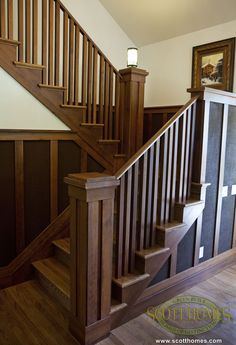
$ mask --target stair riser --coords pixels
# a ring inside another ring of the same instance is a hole
[[[39,272],[37,271],[36,270],[35,275],[36,277],[39,282],[43,288],[47,291],[50,296],[68,310],[70,310],[70,299],[61,291],[46,278]]]
[[[170,250],[165,251],[167,252],[162,252],[152,256],[153,257],[145,258],[141,257],[138,255],[136,255],[135,264],[136,264],[136,268],[139,272],[144,273],[152,274],[153,270],[155,271],[157,267],[163,260],[164,259],[168,257],[169,255]]]
[[[147,282],[148,278],[145,279],[140,281],[139,282],[126,287],[123,287],[119,286],[113,282],[112,285],[112,296],[117,300],[122,303],[127,303],[138,298],[138,295],[135,294],[136,288],[138,292],[141,288],[146,285],[146,280]]]
[[[54,250],[55,256],[59,262],[60,262],[69,268],[70,266],[70,254],[69,254],[57,247],[56,246]]]

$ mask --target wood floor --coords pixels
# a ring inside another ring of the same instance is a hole
[[[78,342],[71,336],[67,330],[67,312],[50,298],[38,284],[35,280],[0,291],[0,345],[78,345]],[[233,320],[227,323],[218,324],[213,330],[197,337],[203,339],[223,339],[222,344],[227,345],[236,345],[236,265],[230,267],[208,280],[186,291],[183,295],[190,294],[205,297],[215,302],[219,306],[229,306],[231,314],[233,315]],[[108,339],[101,341],[98,345],[149,345],[156,344],[158,339],[175,339],[177,337],[161,328],[158,323],[154,321],[144,314],[139,317],[114,330]]]

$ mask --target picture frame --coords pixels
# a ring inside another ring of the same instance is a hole
[[[234,68],[235,50],[235,38],[230,38],[228,39],[219,41],[201,45],[193,47],[192,74],[192,88],[199,88],[204,86],[211,87],[219,89],[226,91],[233,91]]]

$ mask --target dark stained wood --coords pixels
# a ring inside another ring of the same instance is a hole
[[[109,139],[112,139],[113,137],[113,68],[114,67],[110,66],[110,70],[109,87],[109,103],[108,120],[108,135]]]
[[[156,232],[157,216],[158,196],[159,175],[160,157],[160,141],[157,141],[154,146],[154,153],[155,157],[154,168],[154,176],[153,189],[153,193],[152,208],[153,206],[152,215],[152,219],[151,238],[151,246],[155,246],[154,245],[156,242]]]
[[[25,3],[25,61],[26,63],[30,63],[31,61],[31,2],[30,0],[26,0]]]
[[[166,132],[162,138],[161,143],[161,157],[162,164],[161,169],[160,184],[160,188],[159,207],[159,214],[158,212],[159,220],[159,224],[161,225],[166,221],[165,216],[166,196],[166,184],[168,168],[167,166],[168,144],[169,140],[168,139],[169,135],[169,131],[167,132]]]
[[[93,52],[93,46],[91,41],[89,41],[88,44],[88,63],[87,82],[87,122],[90,123],[92,122],[92,70]]]
[[[91,344],[108,335],[110,328],[111,290],[112,266],[112,246],[113,236],[112,232],[113,226],[114,199],[115,189],[119,182],[114,177],[103,174],[92,173],[70,175],[64,180],[69,186],[69,193],[72,203],[71,202],[72,224],[71,229],[72,237],[76,240],[77,246],[70,249],[76,251],[72,254],[71,273],[76,277],[78,284],[72,284],[71,288],[72,301],[76,304],[72,307],[70,321],[70,329],[72,333],[78,340],[84,344]],[[82,211],[78,217],[78,210]],[[85,263],[81,266],[79,262]]]
[[[92,116],[92,121],[93,123],[97,123],[97,94],[98,76],[98,55],[97,50],[98,49],[94,48],[93,61],[93,91],[92,95],[93,99]]]
[[[68,86],[68,13],[66,12],[64,12],[64,16],[63,35],[63,85],[66,89]],[[65,91],[64,94],[64,104],[67,104],[68,98],[68,91]]]
[[[140,233],[138,241],[138,250],[142,250],[144,248],[145,230],[145,224],[146,212],[145,214],[146,206],[146,195],[147,187],[146,189],[147,181],[147,167],[148,157],[147,152],[146,152],[143,157],[142,168],[142,180],[141,199],[140,218]]]
[[[105,83],[104,100],[104,139],[109,139],[108,135],[109,135],[109,114],[109,81],[110,79],[109,74],[110,70],[109,65],[106,60],[105,63]]]
[[[125,220],[124,227],[125,225],[124,232],[124,240],[123,261],[123,274],[124,276],[128,274],[129,272],[129,268],[130,248],[130,239],[131,211],[131,203],[132,183],[132,169],[131,169],[127,172],[126,177],[126,185],[125,206]]]
[[[153,196],[153,177],[154,151],[154,146],[153,146],[149,149],[148,154],[148,177],[147,196],[147,204],[146,219],[146,223],[145,242],[145,248],[149,248],[150,244],[151,234],[153,226],[152,221],[152,216]]]
[[[86,106],[86,93],[87,75],[87,66],[88,60],[87,62],[88,56],[88,43],[87,36],[85,35],[83,35],[83,51],[82,68],[82,105]]]
[[[173,160],[173,127],[171,127],[169,131],[169,136],[168,141],[169,139],[168,146],[168,157],[167,161],[168,167],[167,172],[166,191],[166,198],[165,217],[165,221],[168,222],[169,222],[170,218],[171,200],[171,180],[173,173],[173,164],[172,166]]]
[[[180,144],[179,142],[180,148],[179,154],[180,156],[179,172],[178,181],[178,194],[177,194],[179,203],[180,202],[182,202],[184,198],[183,192],[184,184],[184,173],[185,155],[185,151],[186,131],[186,112],[184,112],[181,123],[181,131]]]
[[[187,198],[189,198],[191,194],[192,173],[193,167],[193,157],[194,151],[195,137],[196,119],[196,104],[194,104],[192,108],[192,115],[191,124],[191,128],[190,149],[189,158],[188,177],[187,194]]]
[[[189,179],[189,156],[191,140],[190,133],[191,135],[191,127],[192,113],[192,109],[190,108],[187,113],[186,120],[186,130],[185,149],[184,170],[183,175],[183,201],[185,201],[187,196],[188,187]]]
[[[138,197],[139,177],[139,162],[136,162],[133,169],[133,174],[132,195],[132,208],[131,219],[132,219],[131,223],[131,227],[130,248],[130,272],[134,272],[135,266],[135,261],[136,241],[137,236],[138,206]]]
[[[82,149],[81,151],[81,155],[80,170],[82,172],[86,172],[88,168],[88,155],[86,151]]]
[[[69,28],[70,26],[69,33],[69,86],[69,90],[68,95],[69,93],[69,98],[68,102],[70,105],[74,104],[74,62],[74,32],[75,28],[73,20],[70,17],[70,21]]]
[[[117,279],[121,277],[123,272],[122,273],[123,252],[124,231],[123,225],[124,223],[124,214],[125,194],[125,176],[122,176],[120,180],[120,187],[118,187],[117,192],[116,192],[118,196],[117,198],[118,208],[118,220],[116,230],[116,255],[115,276]]]
[[[99,123],[103,123],[104,121],[104,92],[105,74],[105,63],[104,58],[101,54],[100,57],[100,69],[99,74],[100,72],[99,79]]]
[[[24,200],[24,152],[23,141],[15,141],[15,190],[16,196],[15,194],[16,208],[16,251],[18,255],[24,249],[26,244],[25,241],[25,230],[24,225],[25,227]]]
[[[60,5],[58,1],[55,1],[55,85],[59,86],[59,82],[60,64]]]
[[[0,130],[0,141],[21,140],[39,141],[40,140],[76,140],[77,136],[75,132],[69,131],[61,131],[41,130]]]
[[[50,180],[51,178],[50,185],[50,213],[51,221],[53,221],[58,215],[58,141],[55,141],[55,140],[50,142]]]
[[[77,105],[78,105],[79,101],[79,66],[80,62],[79,60],[80,44],[80,29],[77,24],[75,27],[75,51],[74,70],[74,104]]]
[[[170,220],[171,222],[174,218],[174,212],[176,196],[176,186],[177,166],[177,161],[178,147],[178,143],[179,125],[179,121],[176,121],[175,125],[174,123],[174,130],[173,149],[173,157],[172,174],[171,185],[170,204]]]
[[[8,18],[8,22],[7,20],[8,26],[8,38],[11,40],[13,40],[13,0],[8,0],[7,2]]]
[[[118,74],[115,74],[115,125],[114,123],[115,129],[115,139],[119,139],[120,137],[120,78]]]
[[[48,11],[47,0],[42,0],[42,64],[45,66],[47,66],[47,38],[48,34],[47,34],[48,16]],[[47,72],[45,68],[42,73],[43,73],[42,81],[44,85],[45,84],[47,83]]]
[[[33,2],[33,25],[32,50],[32,60],[33,64],[37,64],[38,62],[38,0],[34,1]]]
[[[21,42],[21,43],[18,48],[18,61],[23,61],[23,54],[24,40],[23,17],[23,0],[18,0],[18,41]],[[5,2],[0,2],[3,3]]]
[[[48,84],[50,85],[54,85],[54,68],[53,70],[54,64],[53,62],[54,58],[54,15],[54,11],[53,0],[48,0],[49,2],[49,18],[48,37],[48,80]]]
[[[6,38],[6,10],[5,1],[1,1],[0,5],[1,21],[0,31],[1,35],[2,38]]]

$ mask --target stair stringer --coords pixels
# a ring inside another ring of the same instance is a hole
[[[16,41],[6,40],[0,40],[0,66],[11,76],[28,91],[48,109],[73,131],[77,133],[79,140],[84,142],[93,157],[109,171],[114,172],[115,160],[114,156],[117,152],[117,144],[106,146],[102,144],[99,144],[99,140],[101,139],[103,128],[98,129],[94,126],[90,126],[89,129],[82,125],[85,121],[85,107],[62,107],[64,96],[64,90],[61,88],[55,88],[41,87],[43,70],[44,66],[28,64],[28,66],[20,65],[15,64],[17,53],[17,47],[20,43]]]
[[[182,222],[184,225],[178,233],[178,236],[174,236],[176,242],[172,244],[170,248],[166,248],[166,251],[159,252],[157,255],[153,255],[149,258],[143,256],[143,262],[141,266],[147,275],[149,276],[145,279],[136,286],[134,285],[126,286],[128,287],[123,286],[122,293],[120,290],[120,295],[123,299],[118,301],[127,304],[127,307],[123,310],[116,313],[112,315],[112,328],[117,326],[117,324],[123,324],[122,319],[125,319],[130,309],[131,311],[136,302],[145,289],[146,289],[165,263],[174,252],[176,248],[191,227],[197,219],[202,213],[204,209],[205,205],[205,199],[197,203],[190,204],[186,205],[182,204],[183,214],[182,212],[183,217]],[[140,269],[140,261],[138,267]],[[116,298],[120,296],[115,296]]]

